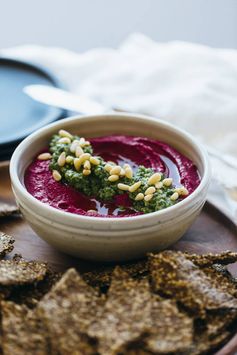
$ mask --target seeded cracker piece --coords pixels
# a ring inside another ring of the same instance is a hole
[[[152,329],[149,336],[146,341],[147,345],[146,348],[153,353],[158,354],[162,354],[177,353],[187,351],[190,347],[192,343],[193,335],[193,320],[185,314],[180,312],[177,307],[176,302],[169,300],[157,300],[154,296],[152,304],[151,317],[151,321]]]
[[[157,292],[173,298],[180,302],[186,309],[197,317],[205,317],[206,313],[206,310],[226,310],[237,309],[237,300],[231,295],[221,288],[221,285],[218,285],[191,261],[186,258],[182,253],[178,253],[171,251],[165,251],[155,255],[150,255],[150,266],[153,288]]]
[[[123,348],[129,343],[139,338],[149,327],[149,322],[151,310],[151,296],[148,281],[146,280],[135,280],[129,277],[121,268],[117,267],[113,273],[111,285],[107,294],[107,300],[96,320],[91,325],[88,332],[89,335],[98,339],[99,344],[98,347],[99,353],[106,355],[111,355],[123,352]]]
[[[18,215],[19,214],[19,210],[17,206],[3,203],[0,203],[0,218],[2,217],[6,217],[14,215]]]
[[[17,305],[11,302],[2,302],[2,343],[3,353],[7,355],[24,355],[28,354],[41,355],[47,355],[50,353],[47,341],[47,334],[44,329],[42,324],[36,314],[24,306]]]
[[[178,253],[183,254],[184,254],[186,258],[190,260],[197,265],[201,267],[206,267],[214,265],[212,264],[217,264],[226,265],[237,262],[237,253],[235,252],[227,251],[222,253],[216,254],[212,254],[212,253],[200,255],[196,254],[191,254],[178,252]]]
[[[0,260],[0,286],[12,286],[30,284],[41,280],[45,277],[47,270],[47,266],[45,263],[30,261],[26,261],[23,259],[15,259],[11,260]]]
[[[15,241],[12,237],[4,233],[0,232],[0,258],[4,258],[6,254],[10,253],[13,249],[14,247],[13,245]]]
[[[97,292],[85,283],[78,274],[75,269],[69,269],[55,285],[49,293],[45,295],[43,299],[37,305],[36,310],[46,327],[48,332],[53,353],[63,355],[74,354],[79,355],[96,354],[96,342],[86,334],[88,327],[95,319],[97,310],[98,310],[102,301],[98,296]]]
[[[102,289],[107,289],[110,285],[114,267],[107,267],[97,271],[93,271],[84,273],[82,276],[85,281],[89,284],[94,287],[98,287]],[[142,278],[147,276],[148,272],[148,266],[147,261],[138,261],[140,262],[125,264],[120,266],[122,270],[123,270],[128,273],[129,276],[138,279]]]
[[[36,306],[40,299],[42,299],[45,294],[49,292],[55,283],[59,280],[60,276],[60,274],[54,272],[49,269],[46,275],[43,280],[33,284],[16,286],[17,287],[12,288],[10,295],[7,299],[8,300],[18,304],[23,304],[30,308],[34,308]]]

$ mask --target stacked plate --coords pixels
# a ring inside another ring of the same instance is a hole
[[[0,160],[6,160],[10,158],[12,153],[19,142],[32,132],[43,126],[56,120],[66,116],[66,111],[41,104],[35,101],[26,95],[23,90],[25,86],[33,84],[42,84],[61,88],[64,86],[54,76],[45,69],[32,64],[12,59],[0,57]]]

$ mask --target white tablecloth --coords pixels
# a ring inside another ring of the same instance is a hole
[[[133,34],[126,39],[118,49],[104,48],[93,49],[85,53],[76,53],[60,48],[51,48],[32,45],[22,46],[1,50],[0,54],[31,61],[46,66],[62,79],[71,91],[97,100],[106,106],[155,116],[173,123],[192,133],[204,143],[213,146],[221,152],[237,157],[237,51],[230,49],[216,49],[201,45],[184,42],[157,43],[141,34]],[[237,187],[237,172],[212,157],[213,178],[208,198],[237,224]]]

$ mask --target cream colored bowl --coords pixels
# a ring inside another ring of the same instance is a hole
[[[10,164],[10,173],[13,191],[17,202],[26,220],[39,236],[58,249],[66,253],[86,259],[105,261],[119,261],[143,257],[146,253],[162,250],[178,240],[191,225],[199,213],[206,199],[207,191],[210,179],[210,170],[207,155],[200,144],[193,137],[181,130],[163,121],[145,116],[128,114],[105,114],[93,116],[74,117],[62,120],[42,128],[29,136],[18,146],[13,155]],[[35,156],[43,147],[47,146],[51,135],[60,129],[62,128],[86,137],[92,137],[115,134],[133,135],[152,138],[166,142],[191,159],[196,165],[201,177],[201,182],[197,189],[184,200],[169,208],[152,213],[133,217],[115,218],[90,217],[73,214],[56,209],[41,202],[28,193],[24,185],[24,176],[25,170]]]

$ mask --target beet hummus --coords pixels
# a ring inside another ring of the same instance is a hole
[[[194,191],[201,181],[196,167],[193,162],[166,143],[146,138],[129,136],[108,136],[91,139],[87,142],[84,137],[74,136],[65,130],[61,130],[53,136],[48,149],[41,152],[29,166],[25,174],[25,185],[30,194],[42,202],[61,210],[76,214],[83,215],[105,217],[119,217],[130,216],[157,211],[177,203]]]

